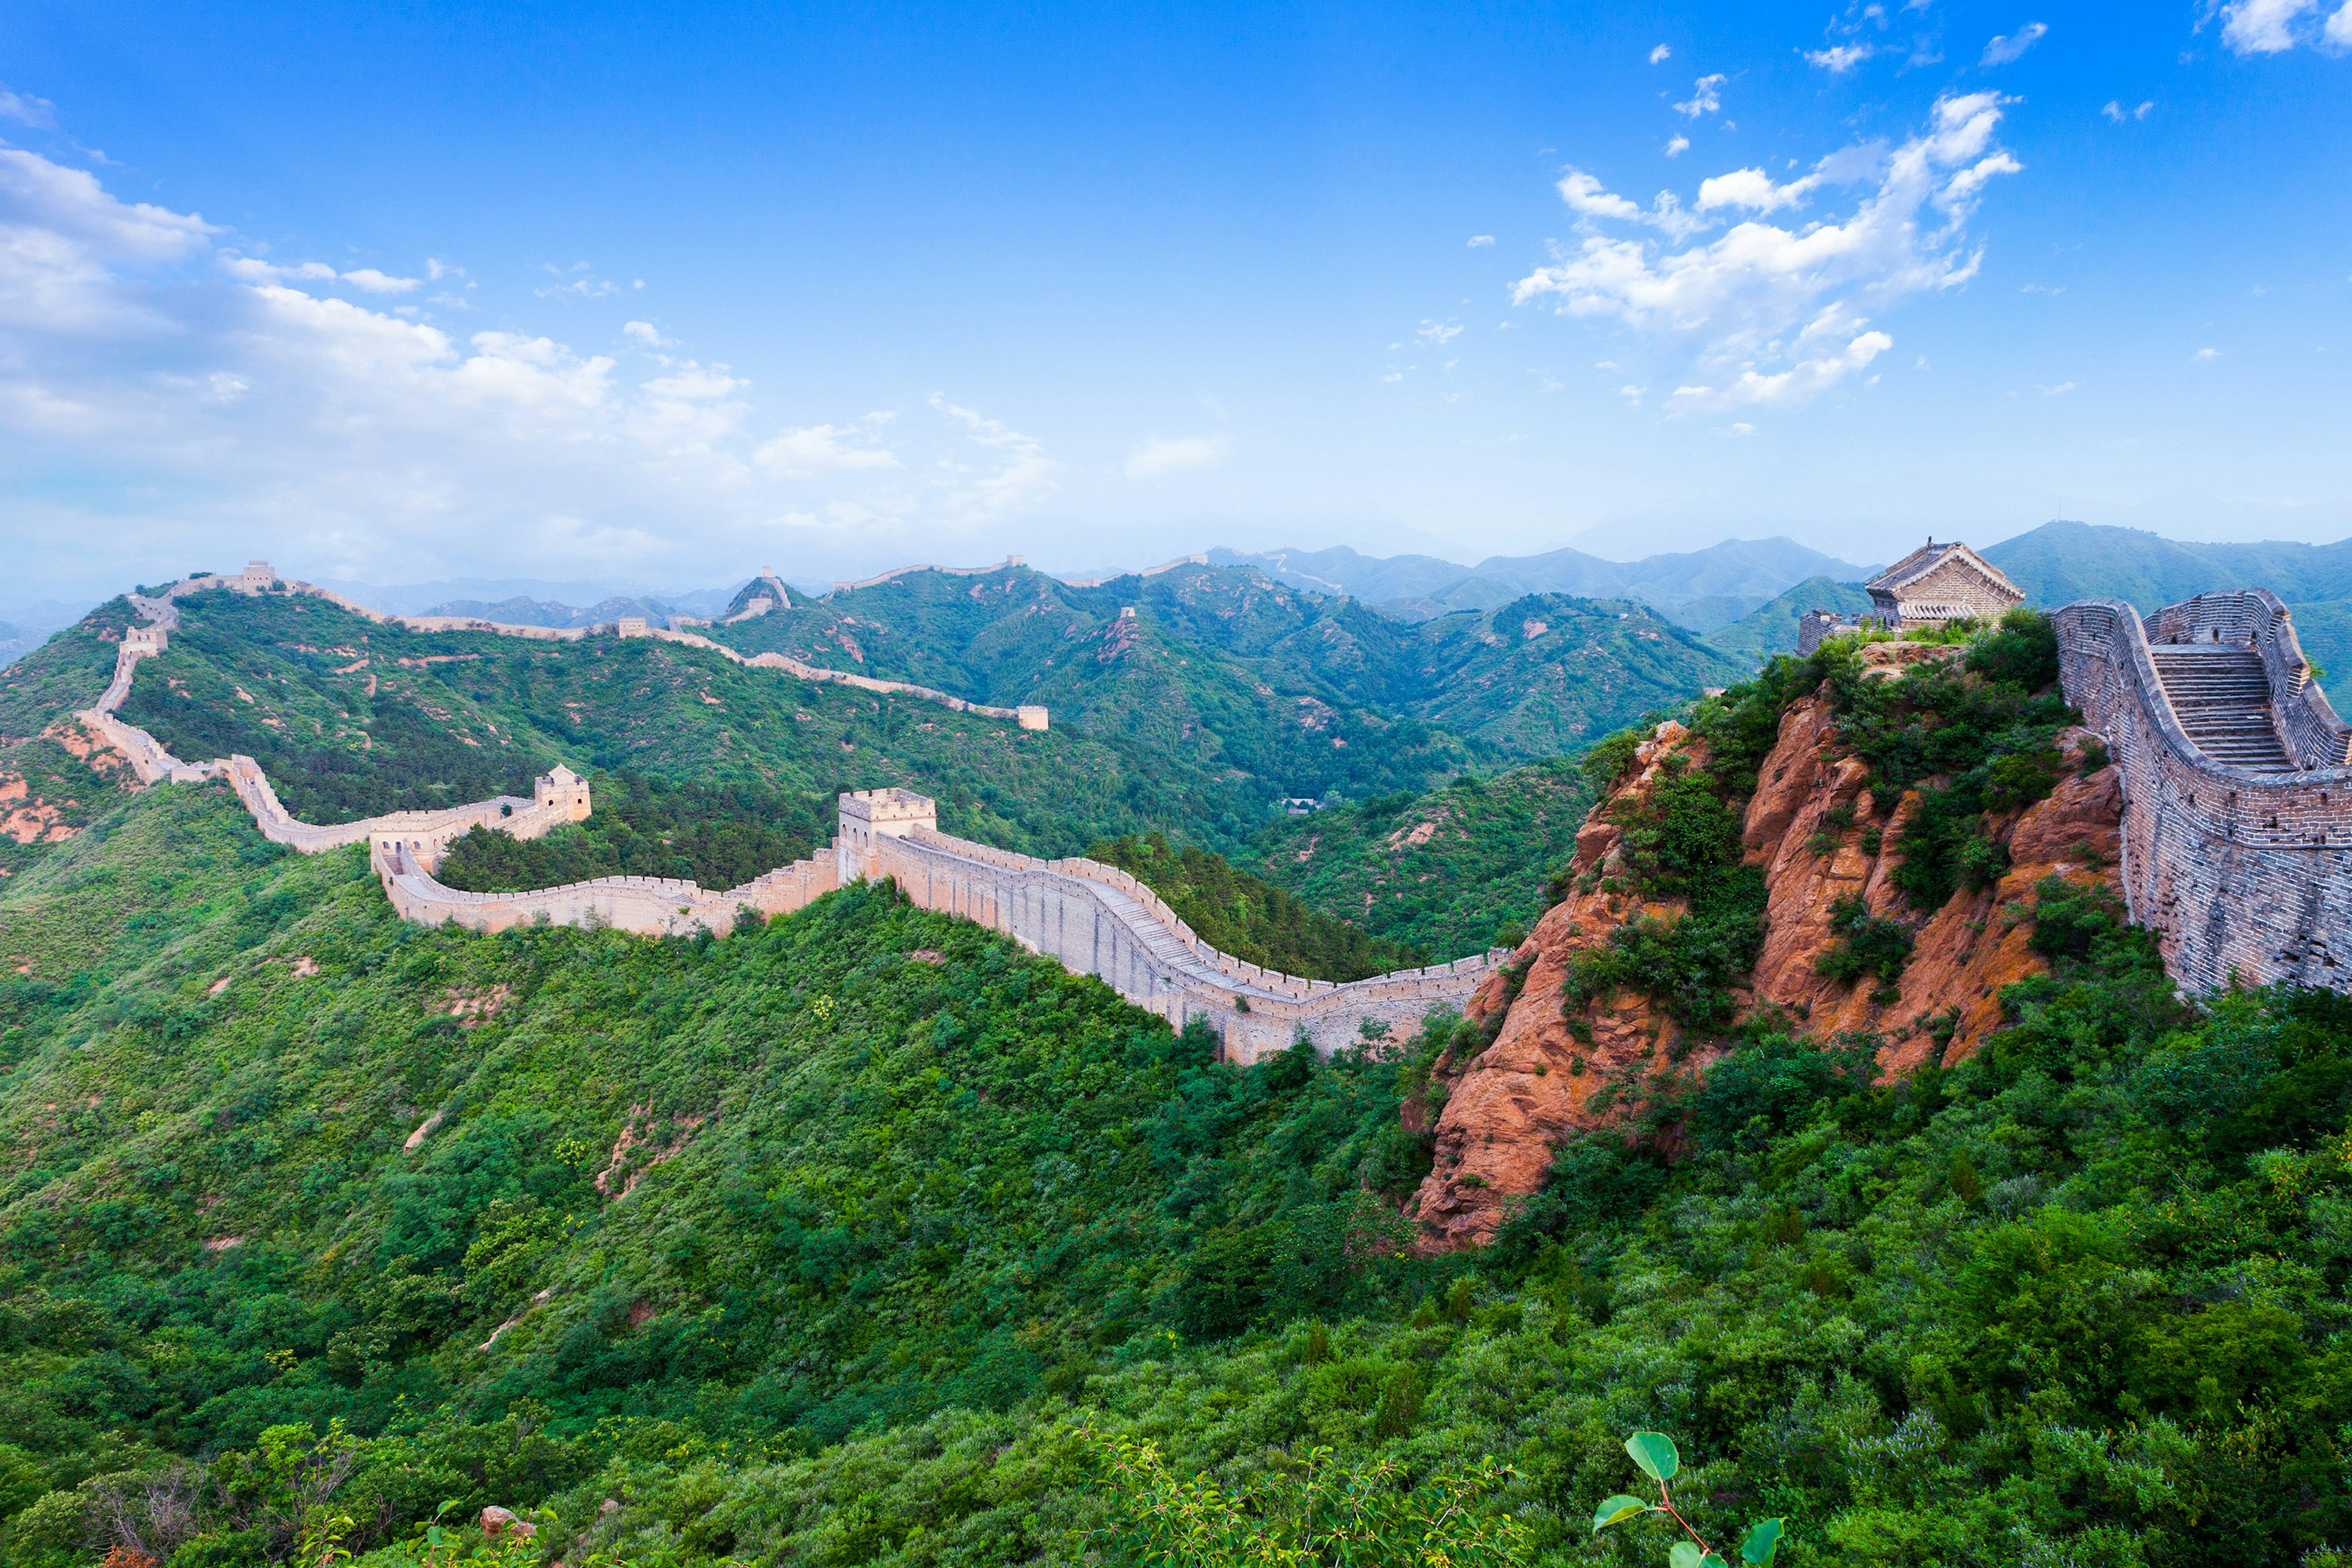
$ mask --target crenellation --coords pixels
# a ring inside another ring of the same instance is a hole
[[[2352,767],[2345,766],[2341,726],[2316,684],[2294,677],[2308,671],[2283,605],[2266,592],[2203,595],[2158,612],[2145,626],[2131,606],[2114,601],[2084,601],[2055,613],[2065,696],[2105,739],[2123,777],[2122,880],[2133,920],[2156,931],[2169,973],[2199,989],[2287,980],[2340,990],[2352,985],[2352,965],[2340,963],[2329,934],[2352,928]],[[2201,749],[2180,722],[2150,647],[2210,645],[2217,640],[2260,649],[2288,743],[2289,772],[2257,773],[2220,763]]]

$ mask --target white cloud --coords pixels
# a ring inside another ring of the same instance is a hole
[[[1875,52],[1873,45],[1835,45],[1821,50],[1804,51],[1804,57],[1811,64],[1826,69],[1834,74],[1843,74],[1870,58]]]
[[[2222,357],[2221,351],[2210,346],[2201,348],[2191,356],[2194,363],[2205,363],[2213,361]]]
[[[2065,395],[2077,389],[2078,384],[2073,381],[2067,381],[2053,385],[2037,386],[2037,390],[2044,398]]]
[[[970,481],[964,491],[963,507],[988,514],[1029,503],[1057,488],[1061,465],[1047,456],[1042,443],[978,412],[949,403],[937,393],[929,398],[932,407],[964,427],[970,440],[1003,454],[1001,468]]]
[[[2352,49],[2352,0],[2338,6],[2315,30],[2308,24],[2324,7],[2324,0],[2236,0],[2221,7],[2222,38],[2226,46],[2242,56],[2284,53],[2305,42],[2332,50]]]
[[[1990,91],[1941,98],[1924,129],[1894,149],[1863,144],[1823,158],[1801,180],[1777,185],[1760,170],[1738,170],[1701,184],[1700,209],[1776,210],[1834,185],[1869,185],[1849,215],[1787,228],[1751,217],[1706,243],[1686,246],[1669,229],[1666,242],[1594,232],[1517,283],[1515,302],[1547,302],[1562,315],[1609,319],[1667,342],[1693,344],[1699,375],[1675,395],[1678,407],[1795,402],[1835,384],[1892,345],[1885,332],[1869,330],[1859,310],[1959,287],[1976,275],[1982,249],[1966,232],[1987,182],[2021,166],[1994,142],[2004,100]],[[1644,212],[1587,175],[1561,192],[1594,227],[1608,222],[1660,225],[1656,211]],[[1712,220],[1682,214],[1685,222],[1706,226]]]
[[[1664,148],[1664,155],[1670,159],[1676,157],[1690,147],[1691,143],[1687,136],[1678,133],[1672,138]]]
[[[1432,346],[1442,346],[1460,335],[1464,329],[1460,324],[1424,320],[1415,334],[1419,340]]]
[[[664,338],[653,324],[639,321],[630,321],[624,323],[623,330],[624,333],[646,347],[656,348],[668,344],[671,341]]]
[[[1989,42],[1979,62],[1986,67],[2010,64],[2019,58],[2049,31],[2047,25],[2037,21],[2021,27],[2013,35],[1997,36]]]
[[[1727,76],[1717,72],[1696,79],[1692,100],[1672,105],[1675,110],[1694,119],[1720,110],[1721,102],[1719,90],[1727,81]]]
[[[2145,120],[2156,106],[2154,100],[2143,101],[2134,109],[2126,110],[2119,100],[2111,100],[2101,109],[2101,113],[2118,125],[2128,120]]]
[[[1647,56],[1649,64],[1655,66],[1671,58],[1672,52],[1670,46],[1662,43],[1652,49]]]
[[[1131,479],[1155,479],[1180,472],[1221,465],[1228,454],[1230,441],[1223,436],[1165,437],[1153,434],[1139,445],[1127,459],[1123,471]]]
[[[1466,244],[1470,247],[1490,247],[1496,243],[1494,235],[1477,235],[1470,237]]]
[[[194,538],[276,557],[301,574],[398,580],[486,567],[547,574],[679,570],[687,582],[722,561],[783,556],[797,540],[813,569],[913,554],[1003,527],[1053,487],[1057,468],[1039,440],[941,400],[937,426],[907,438],[885,416],[759,426],[751,385],[724,364],[664,354],[643,376],[520,322],[464,335],[447,324],[461,299],[383,272],[235,250],[203,216],[117,199],[91,174],[0,146],[0,483],[21,494],[30,464],[77,476],[73,500],[38,502],[39,528],[17,527],[25,572],[116,584],[133,561],[178,562]],[[624,341],[674,352],[648,321]],[[438,284],[454,289],[459,269],[440,261]],[[594,282],[576,268],[549,282]]]
[[[20,94],[0,86],[0,115],[36,129],[50,129],[55,127],[55,105],[49,101],[28,94]]]
[[[1794,362],[1788,369],[1767,374],[1748,364],[1727,386],[1683,385],[1668,399],[1668,406],[1676,412],[1757,405],[1792,405],[1827,391],[1892,347],[1894,339],[1883,331],[1864,330],[1866,319],[1850,315],[1842,304],[1831,304],[1797,336]]]
[[[341,279],[371,293],[403,293],[414,290],[420,286],[420,279],[388,275],[375,268],[362,268],[341,273]]]
[[[1702,181],[1696,207],[1703,212],[1725,206],[1735,206],[1765,213],[1800,205],[1822,181],[1818,174],[1777,186],[1766,172],[1759,168],[1745,168]]]
[[[871,429],[827,425],[785,429],[756,449],[753,458],[762,468],[788,477],[803,478],[843,470],[889,468],[898,466],[898,455],[878,444]]]

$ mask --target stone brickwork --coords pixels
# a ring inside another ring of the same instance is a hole
[[[1340,984],[1288,975],[1236,959],[1208,945],[1150,889],[1121,870],[1080,858],[1046,861],[940,834],[932,803],[908,791],[878,791],[842,796],[837,879],[892,878],[918,906],[961,916],[1004,933],[1076,973],[1100,977],[1128,1000],[1181,1026],[1204,1019],[1221,1038],[1226,1060],[1254,1061],[1308,1037],[1323,1054],[1362,1041],[1367,1023],[1402,1036],[1437,1007],[1460,1007],[1505,955],[1500,950],[1440,965]]]
[[[2102,600],[2076,603],[2054,613],[2065,696],[2105,739],[2124,781],[2122,879],[2132,918],[2157,931],[2169,973],[2194,989],[2290,980],[2339,990],[2352,984],[2352,737],[2310,678],[2284,605],[2266,592],[2205,595],[2158,612],[2146,626],[2128,604]],[[2272,708],[2295,773],[2256,773],[2217,763],[2190,740],[2168,696],[2149,646],[2216,641],[2255,647],[2271,680]]]
[[[2024,592],[1964,543],[1954,542],[1938,544],[1931,541],[1865,584],[1880,624],[1897,628],[1938,626],[1953,620],[1993,621],[2025,599]]]

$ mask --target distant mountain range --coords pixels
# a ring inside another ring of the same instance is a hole
[[[1528,594],[1557,594],[1586,598],[1632,598],[1649,605],[1682,626],[1703,635],[1728,626],[1781,593],[1811,578],[1860,582],[1878,568],[1848,563],[1781,537],[1755,541],[1728,541],[1703,551],[1657,555],[1629,563],[1609,561],[1570,548],[1524,557],[1490,556],[1471,568],[1427,555],[1370,558],[1344,546],[1312,552],[1286,549],[1252,554],[1222,548],[1208,552],[1212,565],[1252,566],[1278,581],[1323,594],[1346,594],[1398,618],[1420,622],[1456,610],[1493,610]]]
[[[1356,600],[1391,620],[1418,625],[1465,611],[1491,614],[1534,595],[1639,602],[1733,659],[1750,661],[1793,647],[1797,619],[1809,607],[1863,610],[1869,603],[1858,585],[1879,569],[1838,560],[1783,537],[1724,542],[1704,550],[1617,563],[1570,548],[1528,556],[1492,556],[1471,567],[1429,555],[1369,556],[1345,546],[1247,552],[1222,547],[1206,552],[1212,567],[1251,570],[1292,589]],[[1982,550],[2042,607],[2086,597],[2118,597],[2146,612],[2201,592],[2240,586],[2266,586],[2293,605],[2306,651],[2325,668],[2352,672],[2352,539],[2321,546],[2294,542],[2210,543],[2176,541],[2134,530],[2059,520]],[[512,624],[571,628],[628,615],[722,616],[741,607],[760,582],[656,595],[604,582],[461,579],[399,587],[348,583],[324,584],[366,605],[394,613],[469,616]],[[18,614],[0,639],[0,665],[39,643],[46,617]],[[1911,542],[1889,532],[1889,556]],[[794,589],[795,608],[817,602]]]
[[[674,603],[652,598],[613,596],[583,608],[553,600],[536,600],[522,595],[494,603],[470,599],[451,600],[423,610],[425,616],[473,617],[507,625],[567,628],[591,626],[628,616],[665,621],[673,614],[695,614]]]

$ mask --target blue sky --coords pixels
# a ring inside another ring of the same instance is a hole
[[[140,5],[21,6],[0,32],[0,525],[28,579],[70,593],[265,553],[290,573],[394,582],[473,573],[710,583],[767,563],[798,578],[1019,552],[1050,569],[1140,564],[1214,543],[1422,550],[1462,559],[1575,544],[1616,557],[1780,532],[1864,561],[1927,531],[1988,542],[2060,515],[2195,537],[2337,539],[2352,525],[2352,0],[2252,0],[2210,5],[1876,5],[877,8]]]

